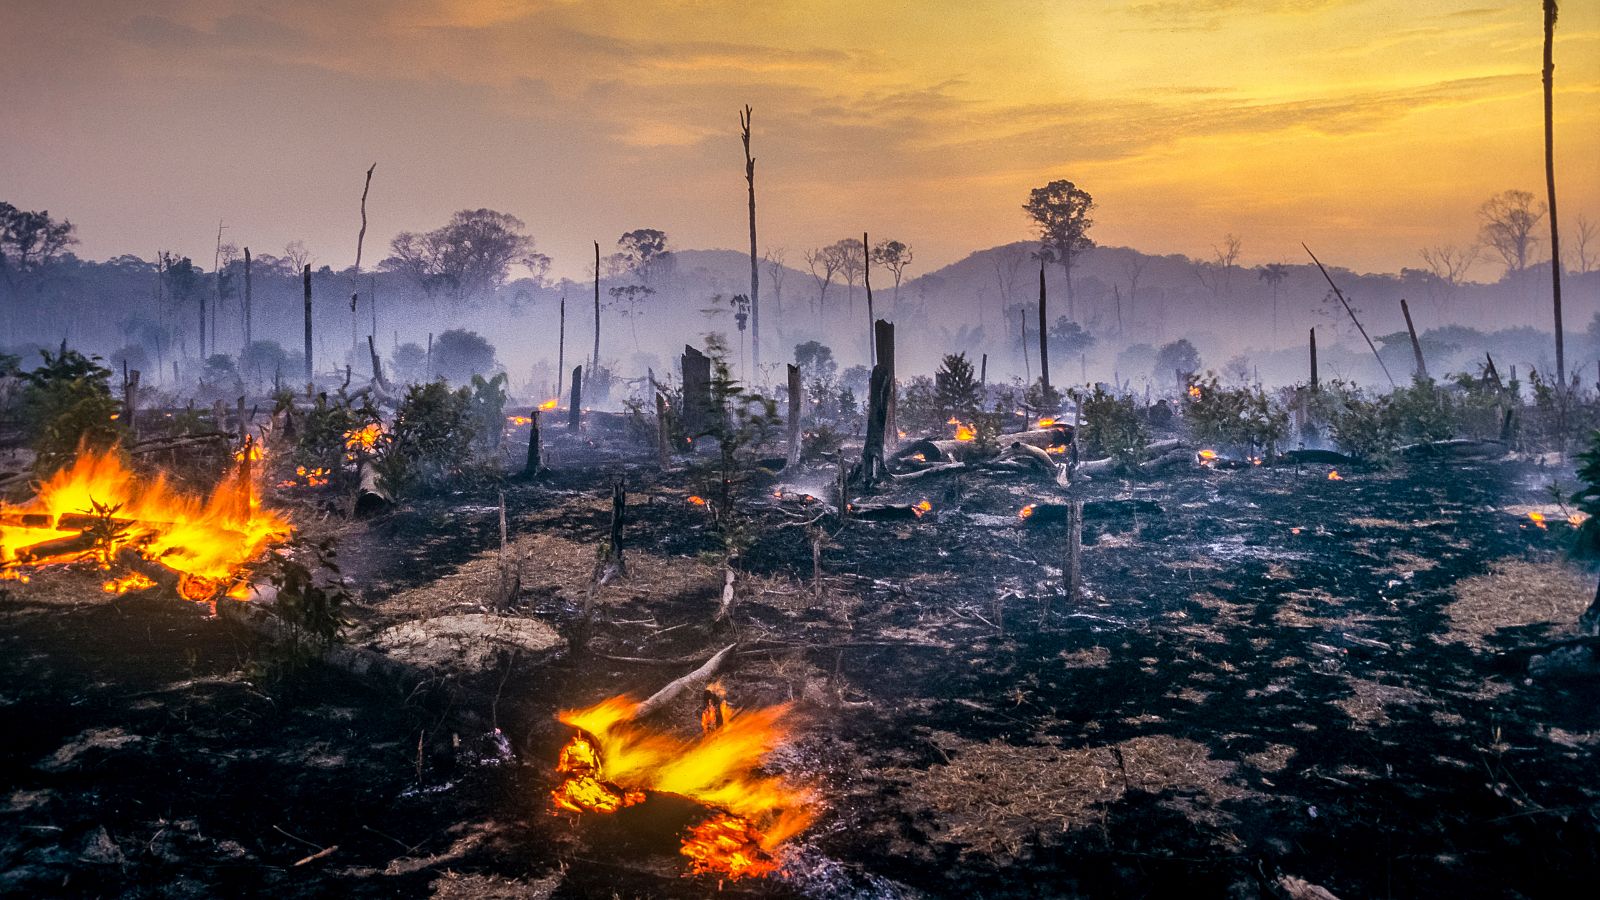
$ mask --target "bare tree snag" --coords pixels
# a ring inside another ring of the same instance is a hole
[[[655,393],[657,450],[661,467],[665,469],[669,467],[671,459],[670,432],[666,396],[658,389]]]
[[[1047,398],[1050,392],[1050,382],[1048,348],[1047,298],[1044,260],[1041,257],[1039,275],[1038,324],[1039,354],[1042,392],[1041,399]]]
[[[530,478],[535,477],[543,471],[540,425],[540,411],[536,408],[530,412],[529,438],[527,455],[523,475]]]
[[[1564,344],[1561,286],[1561,261],[1557,213],[1557,196],[1553,144],[1553,43],[1558,14],[1558,3],[1554,0],[1543,0],[1544,24],[1543,65],[1542,73],[1544,108],[1545,161],[1552,260],[1551,265],[1555,345],[1558,389],[1563,395],[1567,389]]]
[[[249,247],[244,247],[244,264],[243,339],[244,348],[248,349],[252,342],[252,301],[253,297],[252,256]]]
[[[886,367],[888,379],[885,426],[885,440],[888,447],[892,448],[898,445],[898,435],[896,419],[897,393],[895,344],[894,337],[894,324],[883,320],[875,320],[873,335],[873,343],[876,362]]]
[[[597,582],[602,585],[627,574],[622,544],[626,502],[625,482],[622,476],[617,476],[612,482],[612,508],[608,542],[602,568],[598,575]]]
[[[1402,298],[1400,303],[1414,355],[1415,363],[1415,376],[1421,378],[1427,378],[1428,374],[1421,346],[1406,299]]]
[[[863,271],[869,327],[869,365],[876,365],[878,361],[876,339],[876,319],[874,311],[874,303],[870,281],[871,255],[871,246],[867,232],[864,231],[862,240],[863,254]]]
[[[746,163],[745,168],[748,190],[751,284],[750,297],[751,311],[752,353],[755,371],[760,372],[761,361],[760,317],[756,211],[756,198],[754,186],[755,158],[751,155],[751,132],[752,110],[748,103],[741,114],[741,135]]]
[[[308,262],[303,269],[304,325],[304,357],[305,379],[310,392],[314,383],[313,345],[312,292],[311,267]]]
[[[560,300],[559,309],[558,347],[557,383],[555,395],[558,399],[563,393],[564,386],[562,382],[566,372],[564,362],[565,336],[565,312],[566,298],[563,294]]]
[[[576,434],[581,424],[582,383],[583,369],[581,365],[574,368],[572,372],[570,405],[569,410],[569,432]]]
[[[1385,364],[1375,345],[1355,314],[1353,309],[1345,296],[1331,277],[1324,266],[1306,244],[1302,243],[1302,247],[1307,251],[1340,301],[1349,316],[1363,337],[1392,387],[1397,387],[1396,383]]]
[[[1309,331],[1310,389],[1316,392],[1319,388],[1318,361],[1315,330],[1313,326]]]
[[[367,340],[372,371],[372,381],[380,388],[386,389],[387,386],[382,373],[380,358],[375,348],[375,342],[373,336],[369,333]]]
[[[600,349],[600,331],[601,325],[600,302],[600,280],[601,276],[600,245],[596,240],[594,246],[594,265],[593,308],[594,322],[593,351],[588,375],[592,378],[598,373],[598,357]]]
[[[988,354],[983,352],[981,359],[979,381],[980,396],[986,396],[987,378],[987,366]]]
[[[720,650],[699,667],[683,676],[670,682],[638,705],[634,710],[633,719],[638,720],[660,711],[688,691],[702,689],[722,668],[734,651],[736,645],[730,644]]]
[[[138,441],[137,416],[138,389],[140,384],[141,374],[139,370],[130,371],[124,359],[123,366],[123,372],[124,416],[131,441]]]
[[[881,360],[872,369],[869,384],[866,433],[863,448],[860,478],[863,490],[869,490],[881,479],[888,479],[889,475],[884,456],[884,445],[889,399],[892,383],[889,367]],[[892,325],[878,319],[875,323],[875,344],[882,343],[886,346],[892,346]]]
[[[686,433],[692,437],[701,433],[707,425],[712,406],[710,390],[711,374],[711,359],[694,347],[686,345],[680,363],[683,397],[682,419]]]
[[[786,469],[791,472],[798,467],[801,453],[801,431],[802,388],[800,368],[794,364],[788,364],[787,369],[788,402],[787,441]]]

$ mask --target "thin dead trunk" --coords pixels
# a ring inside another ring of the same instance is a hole
[[[751,284],[750,298],[751,310],[752,357],[755,371],[759,373],[761,365],[759,278],[757,243],[756,197],[754,186],[755,161],[751,153],[751,130],[752,108],[746,105],[741,116],[741,134],[746,163],[746,176],[748,188],[748,201],[750,248]]]
[[[1551,239],[1551,269],[1557,376],[1558,390],[1564,394],[1566,387],[1561,282],[1561,260],[1558,230],[1557,201],[1553,145],[1553,46],[1554,32],[1558,16],[1557,0],[1544,0],[1543,88],[1544,108],[1545,163],[1548,199],[1548,215]]]

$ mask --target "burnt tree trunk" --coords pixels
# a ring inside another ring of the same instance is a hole
[[[622,543],[625,514],[626,498],[624,479],[620,475],[612,481],[612,508],[608,541],[603,568],[598,579],[599,583],[604,584],[615,578],[625,576],[626,572]]]
[[[1047,298],[1044,261],[1041,259],[1039,274],[1038,323],[1039,354],[1041,377],[1041,401],[1047,403],[1050,390],[1050,382],[1048,348]]]
[[[794,364],[787,365],[788,404],[788,418],[787,423],[788,437],[786,469],[792,472],[799,464],[801,452],[801,430],[802,389],[800,368]]]
[[[1310,389],[1314,391],[1319,390],[1319,383],[1317,349],[1315,331],[1314,327],[1309,330]]]
[[[564,357],[565,341],[565,299],[564,295],[559,303],[558,349],[558,361],[557,370],[558,382],[556,386],[555,397],[559,398],[562,394],[564,386],[562,380],[565,375]]]
[[[571,395],[569,411],[569,431],[574,434],[578,432],[581,422],[582,382],[583,367],[579,365],[572,370]]]
[[[1553,42],[1558,13],[1557,0],[1543,0],[1544,22],[1543,64],[1542,74],[1544,107],[1545,166],[1548,198],[1548,216],[1552,257],[1551,266],[1555,346],[1558,391],[1564,396],[1567,389],[1564,344],[1561,287],[1561,263],[1557,211],[1557,197],[1553,143]]]
[[[373,337],[370,333],[367,338],[367,342],[369,346],[369,355],[371,363],[373,382],[381,388],[387,388],[382,372],[380,358],[375,348],[375,342]]]
[[[741,116],[741,134],[746,163],[745,168],[748,190],[751,286],[750,297],[751,311],[752,353],[755,371],[760,372],[761,358],[759,284],[759,275],[757,245],[756,198],[754,186],[755,161],[751,153],[751,132],[752,108],[746,105]]]
[[[657,425],[657,449],[660,465],[664,469],[669,467],[671,456],[670,427],[668,416],[667,404],[665,396],[661,391],[657,390],[654,397],[655,401]]]
[[[598,356],[600,348],[600,330],[601,326],[600,305],[600,280],[601,276],[600,253],[600,247],[597,240],[594,244],[594,265],[595,269],[593,291],[594,334],[593,339],[593,349],[589,372],[591,378],[595,377],[598,370]]]
[[[534,477],[543,470],[540,425],[540,412],[537,408],[530,412],[529,438],[528,449],[523,473],[527,477]]]
[[[1428,374],[1424,357],[1417,332],[1414,326],[1407,301],[1402,297],[1400,303],[1414,355],[1415,363],[1415,375],[1420,378],[1427,378]]]
[[[314,383],[313,344],[312,301],[312,290],[311,267],[309,263],[304,266],[303,273],[304,321],[304,362],[305,378],[310,392]]]
[[[873,367],[870,380],[866,435],[864,440],[860,479],[864,490],[870,490],[880,478],[887,475],[887,468],[884,459],[884,443],[888,393],[890,380],[887,368],[881,363]]]
[[[690,438],[703,433],[707,426],[712,404],[711,397],[711,359],[694,347],[686,345],[680,362],[683,391],[683,407],[681,413],[685,431]]]
[[[252,268],[252,256],[249,247],[244,247],[244,299],[243,304],[244,346],[247,351],[252,341],[252,305],[253,291]]]
[[[875,320],[873,337],[876,363],[885,367],[888,380],[885,403],[885,443],[892,448],[898,445],[898,435],[896,419],[897,392],[896,381],[896,356],[894,342],[894,324],[883,320]]]

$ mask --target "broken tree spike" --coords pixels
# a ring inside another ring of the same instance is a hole
[[[1367,343],[1392,387],[1397,387],[1396,383],[1371,339],[1355,314],[1350,304],[1324,267],[1307,245],[1302,242],[1302,246],[1311,257],[1325,278]]]
[[[659,711],[674,701],[686,691],[692,688],[703,688],[720,670],[737,647],[737,644],[728,644],[698,668],[670,682],[637,706],[632,717],[637,720]]]

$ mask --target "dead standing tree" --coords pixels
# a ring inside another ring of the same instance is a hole
[[[1561,260],[1557,221],[1557,200],[1553,148],[1553,47],[1554,31],[1558,16],[1557,0],[1543,0],[1544,23],[1543,68],[1542,78],[1543,84],[1545,163],[1548,198],[1548,212],[1551,242],[1551,268],[1557,381],[1558,389],[1565,393],[1566,384],[1561,287]]]
[[[889,401],[893,380],[890,366],[881,359],[872,369],[869,384],[867,426],[859,475],[863,490],[870,490],[878,481],[893,478],[886,465],[884,447]],[[875,323],[875,346],[893,360],[893,324],[878,319]],[[841,499],[841,511],[846,502]]]
[[[304,371],[308,394],[313,391],[314,379],[313,348],[312,299],[312,287],[311,266],[308,262],[303,269],[304,327]]]
[[[759,372],[761,367],[761,355],[758,252],[757,246],[756,201],[754,185],[755,159],[751,154],[751,128],[752,108],[746,104],[740,118],[741,134],[745,159],[745,174],[748,188],[751,282],[750,298],[751,310],[752,354],[755,371]]]
[[[1324,266],[1307,245],[1302,242],[1302,246],[1312,258],[1351,319],[1365,340],[1386,377],[1390,382],[1392,387],[1397,386],[1376,347],[1355,314],[1353,309],[1345,296],[1334,282]]]

